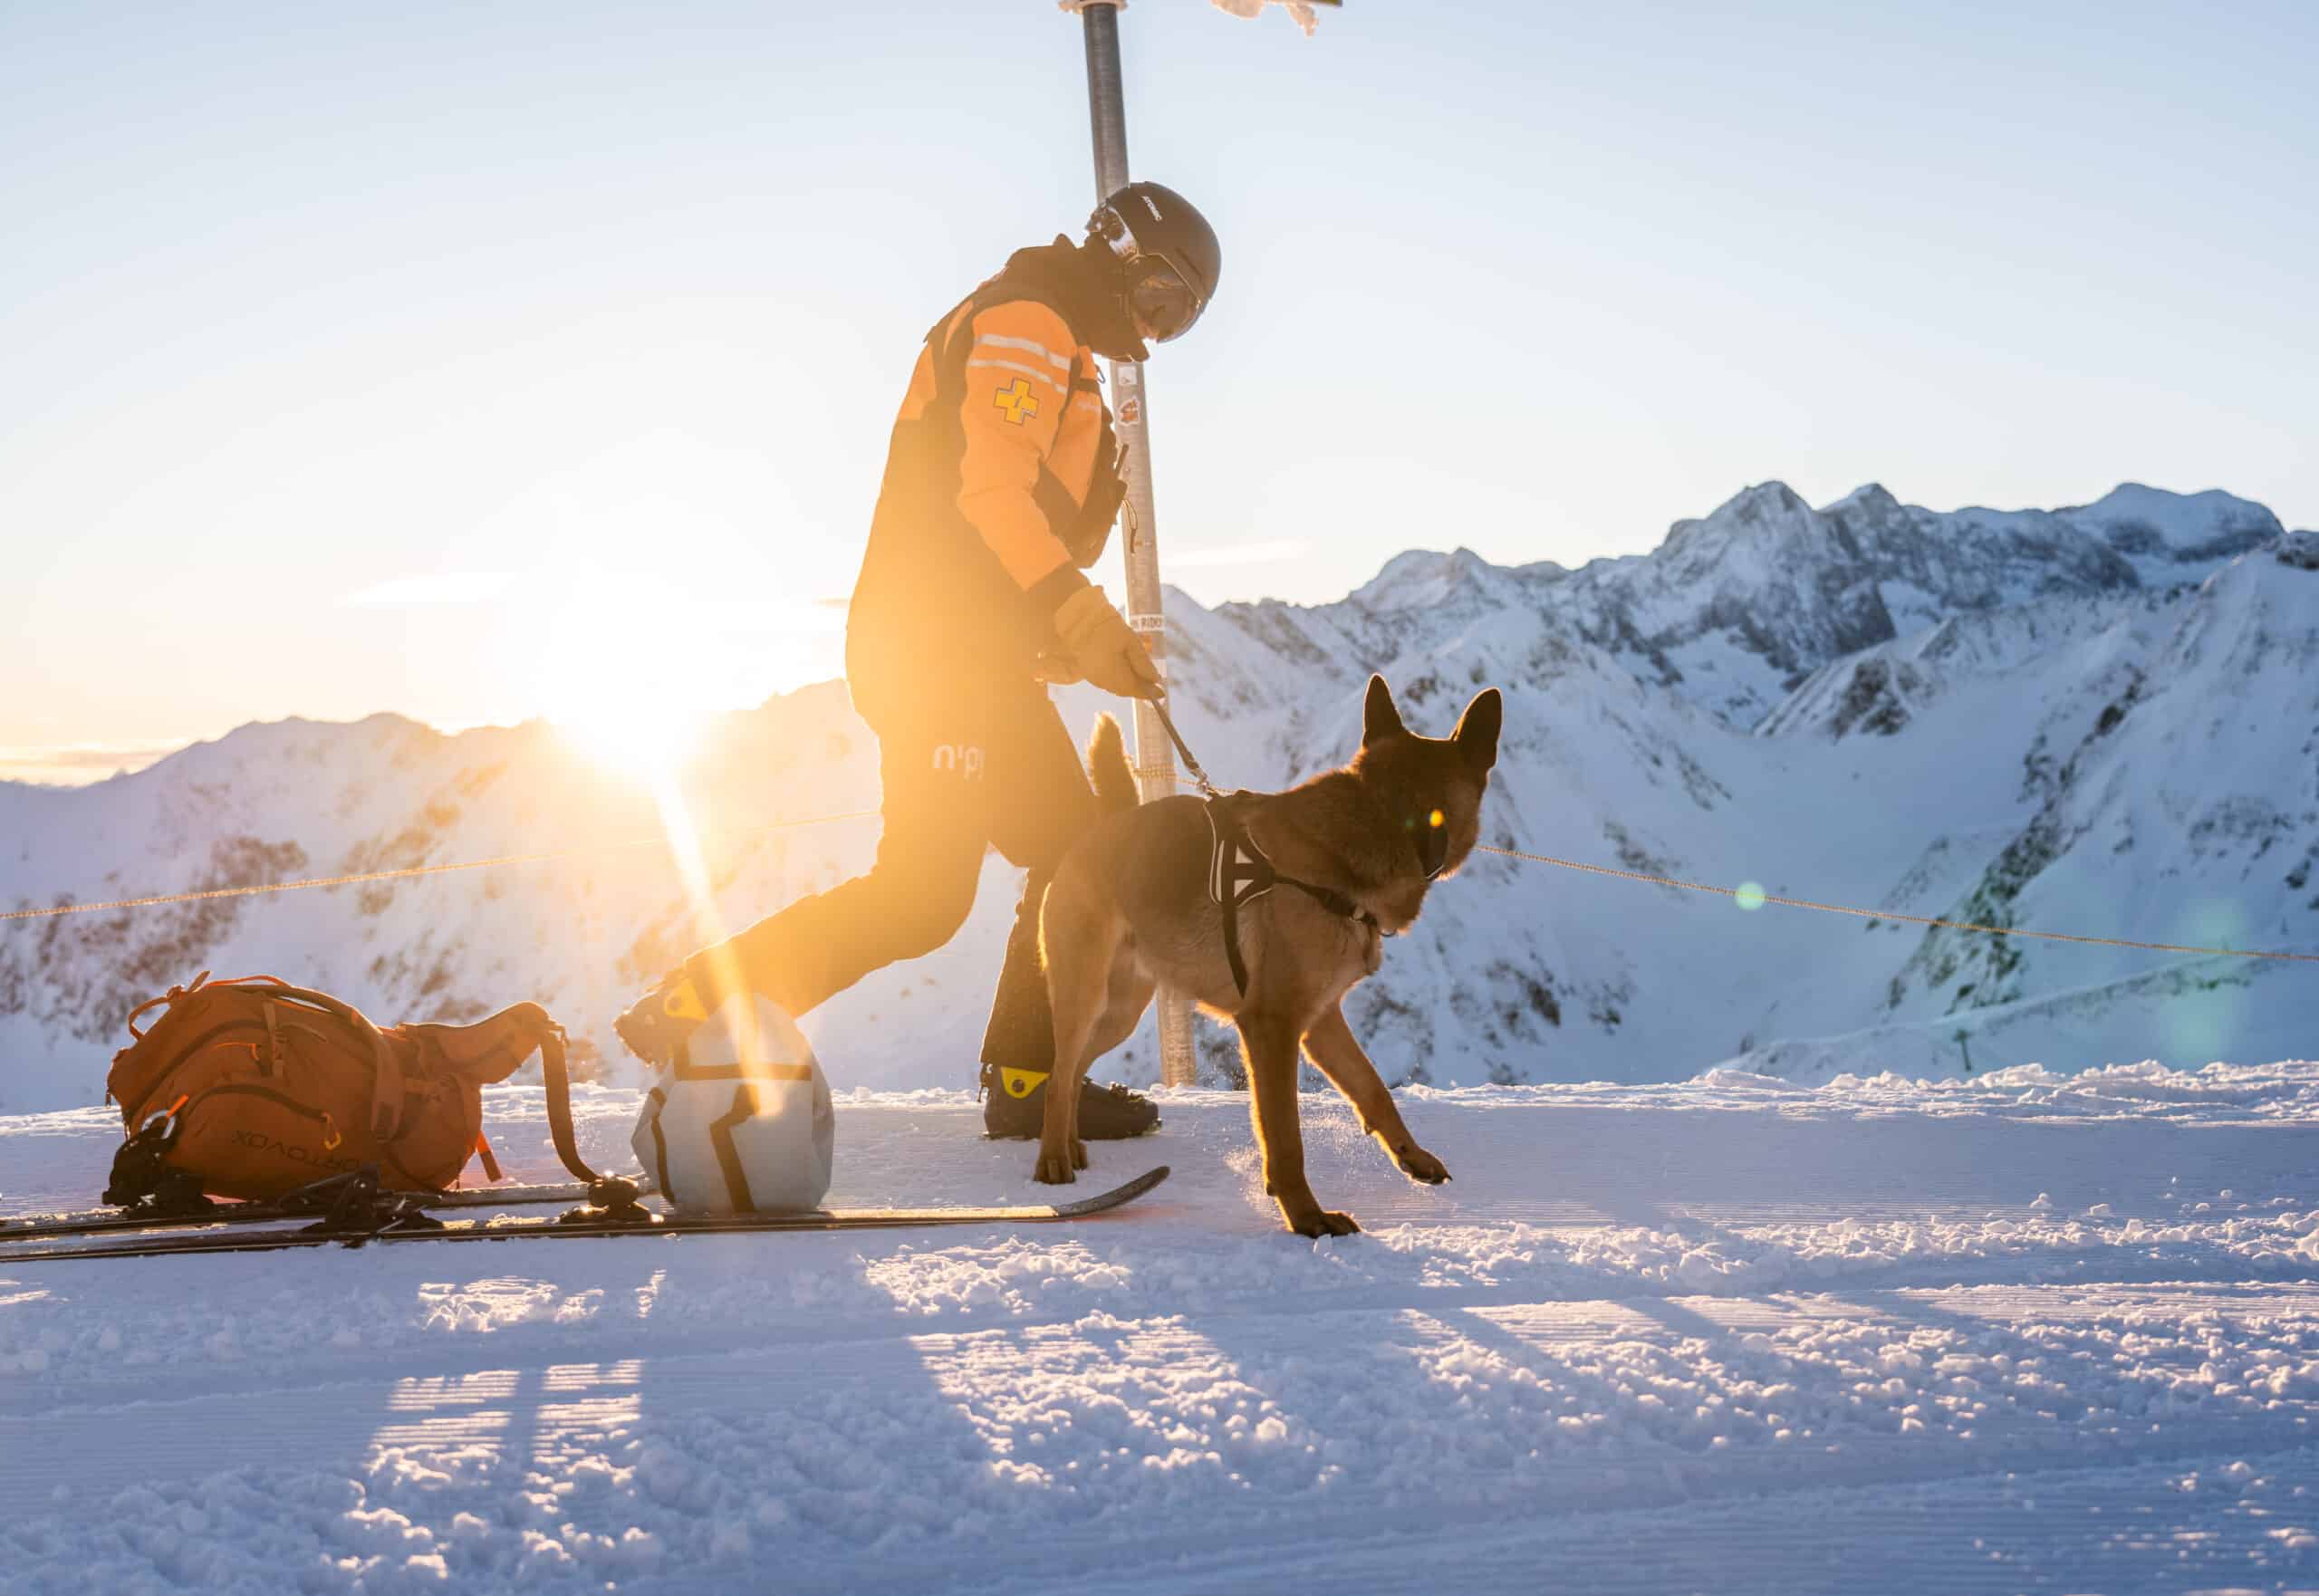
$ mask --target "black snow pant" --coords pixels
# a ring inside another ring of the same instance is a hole
[[[880,744],[883,832],[870,872],[802,899],[685,964],[702,992],[719,991],[718,969],[736,970],[740,979],[798,1016],[888,964],[925,955],[946,944],[969,915],[987,847],[1027,870],[982,1047],[981,1061],[1016,1069],[1047,1071],[1053,1059],[1052,1021],[1038,947],[1040,909],[1054,870],[1071,843],[1093,823],[1100,811],[1077,751],[1042,685],[1026,679],[955,707],[912,707],[873,726]]]

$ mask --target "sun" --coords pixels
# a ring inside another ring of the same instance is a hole
[[[549,718],[562,735],[599,764],[647,782],[657,782],[680,767],[699,744],[706,716],[650,682],[605,671],[606,679],[587,682],[566,678],[566,691],[548,709]]]
[[[709,542],[671,534],[667,566],[675,574],[572,560],[532,585],[538,595],[503,639],[504,657],[526,684],[532,712],[544,715],[565,739],[611,774],[650,786],[674,781],[702,746],[715,719],[762,705],[770,696],[835,675],[840,615],[825,601],[798,598],[759,562],[734,558]]]
[[[577,747],[611,772],[655,785],[669,781],[698,746],[710,714],[718,663],[711,637],[684,625],[685,597],[645,576],[589,572],[576,579],[565,601],[552,611],[544,643],[536,659],[537,698],[550,722]]]

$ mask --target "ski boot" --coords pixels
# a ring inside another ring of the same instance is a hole
[[[666,976],[659,986],[634,1004],[613,1022],[618,1036],[635,1056],[654,1069],[665,1069],[673,1062],[678,1048],[708,1015],[702,997],[681,966]]]
[[[1034,1139],[1041,1136],[1049,1072],[1005,1068],[986,1062],[981,1068],[980,1084],[986,1135],[993,1139]],[[1078,1134],[1083,1140],[1127,1139],[1149,1133],[1160,1124],[1157,1108],[1145,1097],[1117,1084],[1102,1085],[1083,1079],[1080,1086]]]

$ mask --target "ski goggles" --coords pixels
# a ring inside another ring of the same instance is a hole
[[[1204,307],[1199,295],[1173,266],[1159,257],[1139,256],[1131,266],[1131,280],[1127,296],[1129,306],[1142,328],[1148,328],[1152,341],[1167,342],[1181,335],[1197,321]]]
[[[1162,255],[1145,252],[1119,212],[1107,205],[1099,208],[1090,221],[1091,231],[1102,239],[1124,266],[1128,276],[1127,304],[1157,342],[1169,341],[1187,332],[1204,310],[1205,300],[1186,276]]]

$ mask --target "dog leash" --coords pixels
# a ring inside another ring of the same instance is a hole
[[[1164,697],[1155,697],[1145,700],[1156,713],[1194,782],[1205,796],[1214,798],[1221,796],[1220,791],[1208,775],[1189,749],[1168,711]]]

